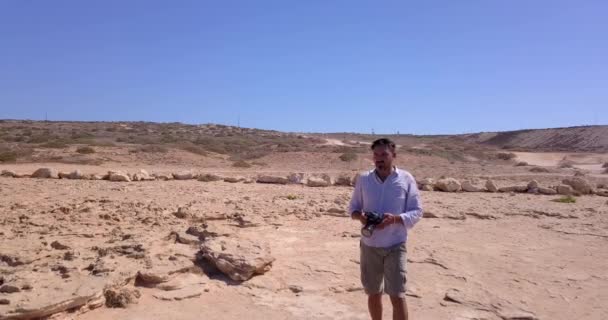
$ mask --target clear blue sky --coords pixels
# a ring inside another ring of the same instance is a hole
[[[47,112],[49,120],[113,120],[237,124],[238,117],[242,126],[289,131],[348,132],[407,133],[454,133],[595,124],[608,124],[608,1],[538,0],[350,1],[327,0],[159,1],[143,0],[63,1],[1,0],[0,5],[0,118],[43,119]]]

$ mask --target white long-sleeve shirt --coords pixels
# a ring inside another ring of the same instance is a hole
[[[374,170],[361,173],[357,180],[350,204],[349,211],[351,215],[355,211],[360,211],[367,212],[371,211],[396,214],[401,217],[403,224],[392,224],[387,226],[381,230],[375,229],[371,237],[362,237],[362,241],[366,246],[385,248],[407,241],[408,231],[422,218],[422,211],[419,194],[416,182],[412,175],[407,171],[396,168],[391,174],[386,178],[384,182],[378,177]]]

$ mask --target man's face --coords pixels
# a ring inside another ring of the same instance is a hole
[[[378,170],[386,170],[392,168],[392,162],[396,155],[388,146],[376,146],[373,150],[373,158],[375,165]]]

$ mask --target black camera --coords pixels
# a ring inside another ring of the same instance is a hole
[[[384,213],[372,212],[364,212],[364,214],[366,218],[366,222],[365,226],[361,229],[361,234],[366,237],[370,237],[373,233],[377,225],[381,223],[383,221],[384,217]]]

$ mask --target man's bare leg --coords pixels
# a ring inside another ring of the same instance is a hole
[[[392,296],[390,297],[393,308],[393,320],[408,320],[408,313],[407,306],[404,296],[403,298],[396,296],[394,297]]]
[[[368,307],[370,315],[372,320],[381,320],[382,318],[382,293],[378,293],[380,294],[374,294],[368,295]]]

